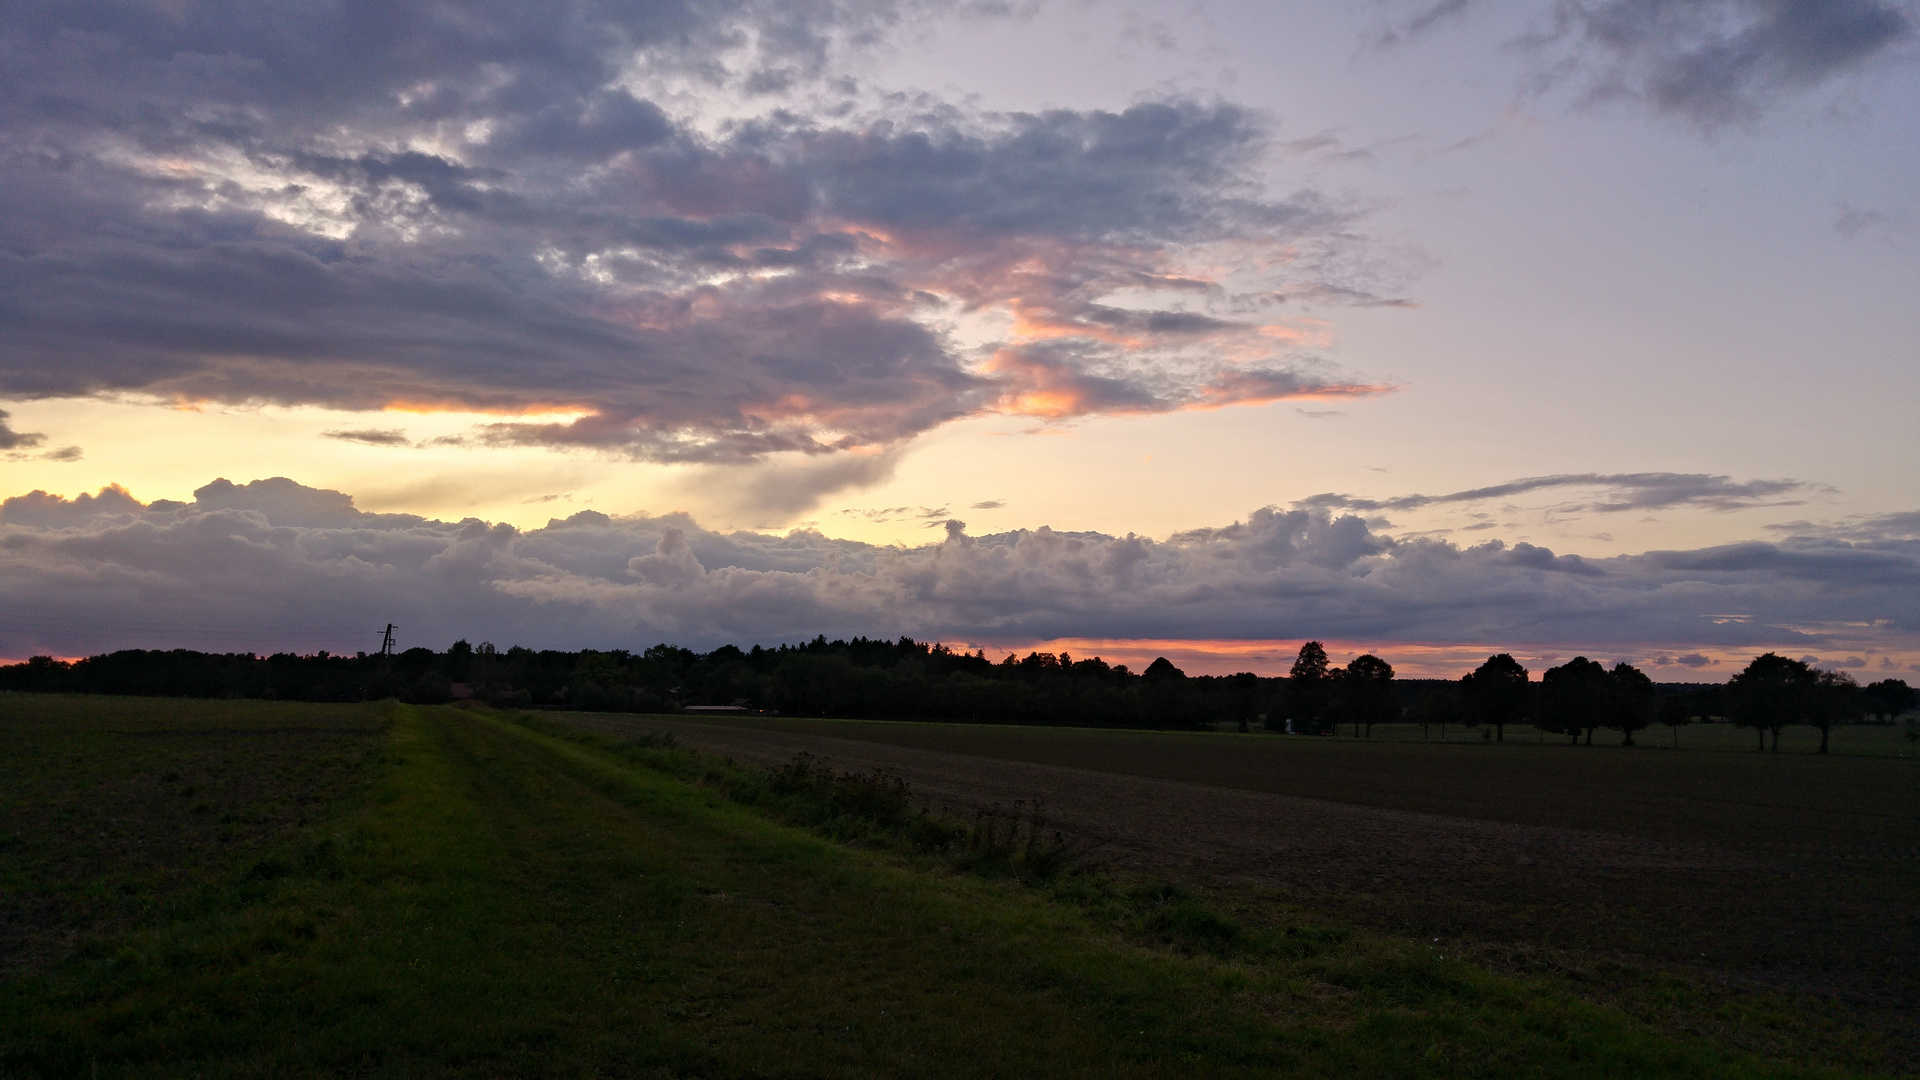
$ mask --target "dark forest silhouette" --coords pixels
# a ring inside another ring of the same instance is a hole
[[[1225,723],[1295,734],[1325,734],[1338,729],[1369,736],[1376,724],[1407,720],[1431,727],[1485,727],[1489,740],[1504,740],[1507,725],[1523,722],[1590,744],[1596,729],[1617,730],[1629,746],[1635,733],[1656,724],[1676,728],[1697,720],[1724,719],[1755,730],[1764,749],[1785,725],[1808,724],[1822,731],[1821,753],[1833,723],[1898,714],[1915,706],[1915,692],[1897,678],[1860,687],[1849,677],[1768,652],[1725,684],[1658,684],[1628,663],[1606,667],[1582,656],[1545,671],[1538,681],[1509,654],[1496,654],[1460,680],[1397,679],[1389,662],[1369,654],[1335,668],[1319,641],[1305,643],[1287,676],[1189,676],[1163,657],[1137,673],[1099,659],[1040,652],[1000,660],[907,638],[828,640],[823,636],[806,643],[744,650],[729,644],[706,653],[662,643],[642,652],[507,649],[457,642],[443,653],[420,647],[393,654],[313,655],[124,650],[68,663],[43,656],[0,668],[0,691],[333,701],[392,699],[431,705],[466,698],[506,707],[650,713],[719,706],[789,715],[981,721],[1186,730]]]

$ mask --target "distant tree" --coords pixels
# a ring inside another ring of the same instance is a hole
[[[1805,721],[1815,709],[1818,675],[1804,662],[1768,652],[1756,658],[1730,680],[1727,689],[1727,705],[1730,718],[1736,726],[1754,728],[1759,739],[1759,749],[1764,752],[1767,745],[1766,734],[1771,731],[1773,748],[1777,753],[1779,732],[1785,725]]]
[[[1302,645],[1287,677],[1283,697],[1285,718],[1301,720],[1310,729],[1318,726],[1331,704],[1332,688],[1329,660],[1321,641],[1308,641]]]
[[[1410,718],[1422,725],[1423,739],[1427,738],[1429,726],[1439,726],[1440,738],[1445,741],[1447,724],[1461,722],[1464,716],[1464,708],[1459,693],[1452,689],[1431,687],[1422,691],[1412,707]]]
[[[1853,678],[1844,672],[1822,670],[1817,672],[1813,692],[1813,698],[1807,721],[1820,730],[1821,738],[1818,754],[1827,754],[1831,725],[1858,718],[1861,691]]]
[[[1149,683],[1172,679],[1185,679],[1185,673],[1164,657],[1158,657],[1142,672],[1142,678]],[[1043,659],[1047,661],[1055,661],[1051,654],[1036,654],[1028,659]],[[1058,666],[1056,660],[1052,665],[1042,664],[1044,666]]]
[[[1225,708],[1230,719],[1236,720],[1240,731],[1248,731],[1250,722],[1258,717],[1260,698],[1260,678],[1253,673],[1241,672],[1226,677],[1222,680],[1226,694]]]
[[[1613,705],[1613,682],[1606,669],[1599,663],[1581,656],[1543,672],[1535,724],[1544,730],[1567,734],[1576,745],[1584,732],[1590,746],[1592,731],[1607,721]]]
[[[1884,716],[1889,724],[1902,713],[1916,706],[1916,692],[1902,679],[1887,679],[1869,684],[1862,692],[1862,703],[1867,711],[1877,718]]]
[[[1473,722],[1484,722],[1494,726],[1497,741],[1504,741],[1504,727],[1526,715],[1529,703],[1530,689],[1527,672],[1510,654],[1495,654],[1461,680],[1461,692]]]
[[[1609,673],[1611,688],[1605,727],[1623,732],[1623,746],[1634,746],[1633,733],[1644,728],[1652,721],[1655,689],[1651,679],[1638,669],[1624,662],[1618,662]]]
[[[1354,724],[1356,737],[1360,736],[1363,726],[1369,739],[1373,724],[1387,722],[1398,717],[1398,695],[1393,685],[1394,671],[1390,664],[1377,656],[1367,654],[1354,658],[1334,681],[1336,711],[1340,717]]]
[[[1693,699],[1690,694],[1670,694],[1661,699],[1655,713],[1657,721],[1672,730],[1674,748],[1679,749],[1678,732],[1680,727],[1693,723]]]
[[[448,677],[454,681],[465,681],[474,651],[472,646],[463,638],[455,642],[448,649],[444,665]]]
[[[490,641],[483,641],[480,645],[474,648],[470,659],[469,680],[473,685],[475,693],[484,698],[484,690],[490,687],[502,672],[502,667],[496,647]]]

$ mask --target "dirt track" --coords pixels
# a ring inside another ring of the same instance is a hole
[[[1171,877],[1196,884],[1252,886],[1272,890],[1290,901],[1394,932],[1455,937],[1521,950],[1548,948],[1706,969],[1735,981],[1838,993],[1905,1011],[1915,1002],[1913,868],[1909,863],[1810,861],[1726,846],[1668,842],[1580,829],[1470,819],[1186,782],[745,726],[599,715],[565,719],[617,736],[668,729],[687,745],[757,765],[783,765],[803,750],[849,771],[894,770],[931,806],[961,813],[1038,798],[1055,827],[1092,845],[1098,860],[1120,871]]]

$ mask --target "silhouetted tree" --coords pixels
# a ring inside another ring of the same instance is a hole
[[[1440,737],[1444,742],[1447,724],[1461,722],[1464,715],[1464,708],[1459,693],[1449,688],[1430,687],[1421,691],[1412,708],[1410,717],[1422,725],[1423,739],[1427,738],[1429,725],[1439,726]]]
[[[1637,668],[1624,662],[1618,662],[1609,673],[1610,693],[1606,727],[1623,732],[1623,746],[1634,746],[1633,733],[1644,728],[1651,722],[1656,691],[1651,679]]]
[[[1142,679],[1149,683],[1154,683],[1171,679],[1185,679],[1185,673],[1164,657],[1157,657],[1142,673]],[[1051,654],[1037,654],[1048,659],[1052,659]]]
[[[1287,677],[1284,698],[1286,718],[1302,720],[1308,728],[1316,727],[1325,715],[1331,702],[1332,687],[1327,654],[1320,641],[1308,641],[1302,645]]]
[[[1761,752],[1766,750],[1766,734],[1771,731],[1773,749],[1777,752],[1780,729],[1787,725],[1806,720],[1814,710],[1818,676],[1806,663],[1769,652],[1756,658],[1729,681],[1727,693],[1729,716],[1735,726],[1755,728]]]
[[[1474,720],[1491,724],[1495,728],[1497,741],[1504,741],[1504,727],[1525,715],[1529,704],[1528,671],[1509,654],[1493,655],[1475,670],[1461,679],[1462,695]]]
[[[1658,722],[1672,730],[1674,748],[1679,749],[1678,728],[1692,723],[1694,702],[1693,695],[1682,693],[1669,695],[1661,700],[1656,711]]]
[[[1567,734],[1576,745],[1584,732],[1590,746],[1592,730],[1607,721],[1612,706],[1613,682],[1606,669],[1599,663],[1581,656],[1543,672],[1535,724],[1544,730]]]
[[[444,663],[444,669],[450,681],[463,682],[467,679],[469,666],[474,652],[473,648],[464,638],[456,641],[448,649]]]
[[[1828,753],[1830,727],[1834,724],[1858,718],[1860,689],[1854,679],[1845,672],[1823,670],[1816,673],[1813,702],[1808,721],[1820,730],[1821,738],[1818,754]]]
[[[1356,658],[1333,680],[1337,715],[1355,724],[1355,736],[1360,737],[1362,727],[1369,738],[1373,724],[1397,719],[1399,713],[1398,696],[1393,685],[1394,671],[1390,664],[1377,656],[1366,654]]]
[[[1913,708],[1916,703],[1916,692],[1902,679],[1886,679],[1869,684],[1862,692],[1862,703],[1867,711],[1877,718],[1884,715],[1890,724],[1901,713]]]
[[[1226,710],[1229,718],[1237,721],[1239,730],[1243,732],[1249,730],[1250,721],[1258,718],[1260,702],[1260,678],[1252,672],[1242,672],[1227,676],[1223,681],[1226,692]]]

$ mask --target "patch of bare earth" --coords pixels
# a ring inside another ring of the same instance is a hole
[[[1837,996],[1910,1029],[1920,983],[1919,891],[1914,859],[1825,857],[1749,845],[1671,841],[1585,829],[1450,816],[1169,779],[754,727],[636,717],[574,715],[568,721],[618,737],[669,730],[686,746],[769,767],[806,751],[846,771],[894,770],[931,807],[960,815],[1040,801],[1050,824],[1093,847],[1099,862],[1117,871],[1265,893],[1279,900],[1385,931],[1476,943],[1523,966],[1529,954],[1609,958],[1643,967],[1681,967],[1733,985]]]

